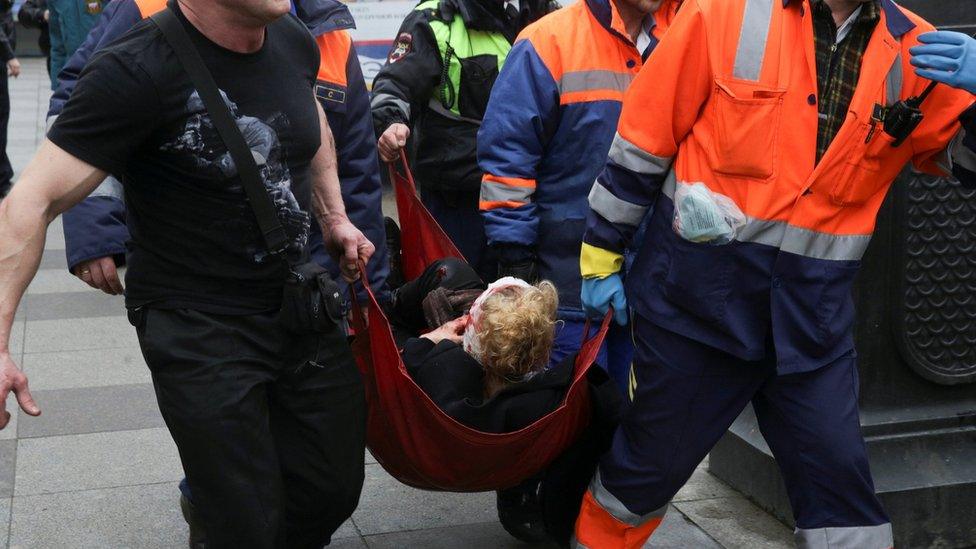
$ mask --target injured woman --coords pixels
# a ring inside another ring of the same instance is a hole
[[[459,422],[485,433],[509,433],[525,427],[558,408],[573,380],[575,355],[547,369],[556,329],[557,291],[549,281],[532,284],[508,276],[486,286],[467,263],[453,258],[433,262],[420,277],[394,290],[388,315],[407,371],[440,409]],[[568,541],[582,496],[599,454],[608,447],[612,432],[618,420],[622,398],[602,368],[591,368],[588,377],[594,412],[593,424],[584,437],[537,477],[514,489],[498,492],[499,520],[512,535],[525,541]]]

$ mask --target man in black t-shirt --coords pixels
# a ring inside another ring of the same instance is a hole
[[[269,254],[232,160],[196,90],[158,28],[147,19],[93,59],[82,75],[76,90],[10,197],[0,205],[0,400],[12,389],[25,413],[39,415],[23,374],[12,360],[7,345],[16,307],[36,269],[43,249],[46,224],[89,193],[109,172],[123,177],[132,240],[128,256],[126,303],[155,385],[159,407],[177,446],[205,527],[209,547],[321,547],[356,507],[363,480],[365,405],[362,384],[341,328],[324,335],[294,334],[277,319],[287,267],[281,257]],[[318,50],[306,28],[288,13],[288,0],[182,0],[170,3],[209,68],[259,166],[264,185],[290,238],[287,253],[294,262],[306,259],[309,228],[314,216],[348,279],[355,277],[357,261],[367,261],[374,248],[346,218],[339,188],[332,136],[313,91],[319,65]]]

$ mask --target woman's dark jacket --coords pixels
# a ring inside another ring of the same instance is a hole
[[[506,433],[522,429],[556,409],[562,402],[573,379],[575,354],[569,357],[559,364],[523,382],[508,387],[488,399],[483,398],[484,372],[479,363],[460,346],[450,341],[443,341],[435,345],[428,339],[414,338],[407,341],[401,354],[408,372],[414,380],[443,411],[461,423],[478,430],[491,433]],[[590,371],[588,378],[594,410],[594,422],[615,425],[618,419],[622,398],[601,367],[593,367]]]

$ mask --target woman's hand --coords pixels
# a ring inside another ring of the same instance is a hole
[[[460,345],[463,340],[463,335],[467,325],[468,316],[465,316],[448,322],[436,329],[420,337],[430,340],[436,345],[442,341],[447,340]]]

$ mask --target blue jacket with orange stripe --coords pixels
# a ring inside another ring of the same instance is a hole
[[[624,92],[642,65],[642,58],[610,0],[585,0],[548,15],[525,29],[517,40],[495,84],[478,137],[479,164],[483,172],[481,203],[490,245],[518,245],[537,249],[540,277],[553,281],[559,290],[561,317],[583,317],[579,299],[581,280],[578,255],[585,227],[587,194],[603,166],[615,132]],[[665,2],[655,15],[655,37],[664,34],[678,2]]]
[[[389,272],[385,241],[385,232],[381,208],[382,190],[369,106],[369,97],[357,55],[347,31],[355,25],[347,7],[335,0],[294,0],[293,10],[315,37],[322,53],[316,93],[325,111],[336,142],[339,176],[348,217],[376,246],[376,252],[367,267],[371,284],[384,300],[387,294],[385,286]],[[68,266],[72,269],[83,261],[113,255],[119,263],[123,262],[129,234],[126,226],[121,184],[111,176],[90,196],[63,215]],[[59,76],[59,85],[51,100],[48,117],[58,116],[73,91],[80,73],[92,55],[124,34],[134,25],[165,6],[165,0],[115,0],[107,5],[100,19],[84,43],[71,58]],[[313,258],[327,267],[338,280],[338,267],[325,250],[318,227],[314,224],[310,244]]]

